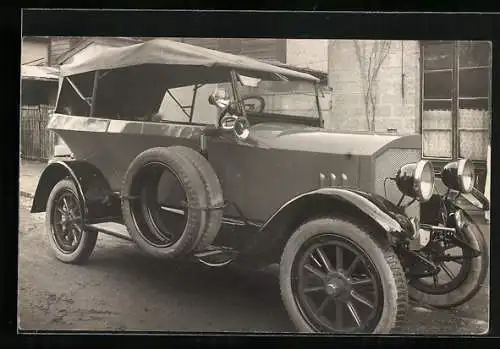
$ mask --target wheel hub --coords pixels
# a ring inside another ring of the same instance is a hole
[[[339,287],[335,282],[330,282],[325,286],[325,290],[327,294],[335,296],[337,296],[339,292],[340,292]]]
[[[327,278],[324,284],[324,289],[326,293],[330,296],[332,296],[337,299],[343,299],[348,297],[351,291],[352,286],[348,279],[339,273],[335,273]]]
[[[67,214],[63,214],[65,215],[62,215],[61,219],[61,223],[64,225],[66,225],[69,220],[69,216]]]

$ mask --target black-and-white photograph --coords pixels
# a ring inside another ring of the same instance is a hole
[[[492,43],[488,41],[183,37],[23,36],[21,50],[19,258],[18,277],[18,329],[24,331],[151,331],[172,332],[484,335],[489,329],[490,167]]]

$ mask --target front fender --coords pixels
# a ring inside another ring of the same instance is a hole
[[[286,203],[271,216],[264,224],[261,228],[261,231],[265,230],[275,220],[295,207],[300,207],[304,201],[313,202],[314,199],[319,199],[331,201],[337,204],[344,208],[348,207],[353,212],[358,213],[376,223],[384,231],[396,237],[403,238],[411,236],[411,224],[407,216],[398,209],[394,204],[382,197],[377,195],[351,189],[343,188],[323,188],[299,195]],[[330,213],[335,214],[335,212]]]
[[[377,236],[391,243],[408,239],[412,234],[412,225],[408,217],[396,206],[381,196],[345,188],[336,188],[331,187],[319,189],[299,195],[282,205],[259,229],[246,243],[240,254],[239,260],[243,264],[247,264],[263,266],[278,262],[284,247],[292,234],[303,223],[314,218],[337,215],[351,217],[360,223],[371,228],[373,233]]]
[[[96,167],[89,163],[84,161],[68,160],[54,160],[45,168],[39,180],[35,193],[31,210],[32,213],[45,212],[48,199],[53,187],[61,180],[65,178],[69,178],[73,180],[77,188],[78,194],[83,206],[85,217],[89,218],[96,217],[108,214],[108,210],[111,191],[109,184],[101,172]]]

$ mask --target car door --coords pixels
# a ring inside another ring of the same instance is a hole
[[[319,174],[326,161],[326,154],[318,154],[270,147],[253,136],[252,131],[246,140],[239,139],[229,131],[223,135],[210,137],[207,143],[208,158],[220,179],[225,200],[233,204],[226,208],[225,216],[237,219],[241,212],[245,218],[259,223],[267,219],[286,202],[297,195],[317,188],[319,184]]]

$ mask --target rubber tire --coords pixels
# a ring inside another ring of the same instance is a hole
[[[138,193],[131,193],[131,187],[136,176],[148,163],[157,162],[164,164],[177,175],[185,191],[188,206],[193,207],[201,207],[206,206],[207,200],[204,182],[195,166],[187,159],[182,154],[167,147],[158,147],[149,149],[139,154],[132,162],[126,172],[122,187],[121,198],[122,196],[121,205],[124,222],[131,237],[140,248],[148,254],[156,257],[167,258],[172,258],[186,255],[195,247],[195,243],[201,235],[205,232],[206,224],[206,212],[201,210],[192,209],[188,209],[186,225],[183,232],[179,238],[174,244],[164,247],[159,247],[151,245],[140,232],[135,220],[133,210],[127,197],[134,195],[138,195]]]
[[[300,332],[316,332],[302,316],[300,311],[295,302],[291,284],[291,276],[293,263],[299,249],[307,240],[326,232],[332,232],[344,238],[351,240],[364,249],[379,272],[383,288],[384,307],[378,324],[372,333],[381,334],[388,333],[402,324],[405,318],[408,306],[408,298],[406,278],[398,257],[388,243],[383,243],[370,235],[366,229],[352,223],[346,219],[336,218],[319,218],[307,222],[298,228],[291,236],[284,249],[280,263],[280,282],[281,294],[284,305],[292,321]]]
[[[73,253],[63,253],[58,247],[54,239],[52,231],[52,215],[51,213],[56,195],[62,190],[71,190],[76,197],[78,197],[78,192],[75,183],[69,179],[64,179],[57,183],[53,188],[49,196],[46,209],[45,230],[48,237],[52,253],[56,258],[62,262],[70,264],[83,264],[87,263],[96,245],[98,233],[93,231],[84,230],[78,247]],[[80,201],[80,211],[83,212],[82,204]]]
[[[473,259],[469,273],[462,285],[448,293],[440,295],[434,295],[425,293],[417,289],[410,284],[408,286],[409,295],[412,300],[429,305],[436,308],[449,309],[464,304],[475,296],[480,289],[486,277],[489,267],[489,256],[488,247],[480,229],[471,217],[467,213],[463,212],[466,219],[472,228],[465,230],[467,235],[467,241],[476,249],[483,252],[481,255]]]
[[[187,159],[196,167],[200,176],[204,183],[209,206],[222,206],[224,203],[223,193],[218,176],[209,162],[203,155],[191,148],[180,146],[173,146],[168,148],[183,155]],[[220,229],[223,215],[223,209],[208,210],[207,212],[206,230],[200,235],[195,243],[194,251],[200,251],[206,249],[215,239]]]

